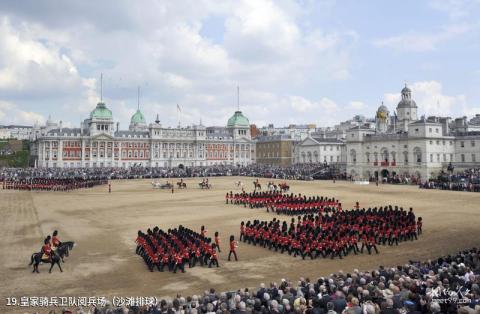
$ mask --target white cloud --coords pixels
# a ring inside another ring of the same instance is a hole
[[[351,101],[349,104],[349,108],[355,110],[362,110],[366,107],[365,103],[364,103],[360,101]]]
[[[389,48],[397,51],[418,52],[426,52],[436,50],[439,45],[455,39],[459,36],[464,34],[471,30],[473,26],[466,24],[459,24],[455,25],[450,25],[441,29],[441,30],[435,33],[425,33],[411,32],[395,36],[379,39],[373,41],[374,46],[381,48]]]
[[[0,124],[13,124],[32,125],[36,123],[43,123],[46,121],[45,117],[37,113],[30,111],[25,111],[18,108],[15,104],[9,102],[1,101],[0,99]]]
[[[437,81],[419,81],[408,86],[412,91],[412,97],[415,101],[417,103],[419,116],[424,114],[427,116],[431,115],[446,116],[453,117],[455,108],[463,108],[466,104],[466,97],[463,95],[447,95],[444,93],[442,84]],[[384,98],[385,104],[391,108],[396,108],[397,105],[401,98],[400,93],[385,93]]]
[[[237,84],[242,87],[242,106],[253,121],[284,121],[311,119],[307,111],[292,114],[289,96],[291,87],[300,88],[313,81],[344,80],[350,77],[350,53],[358,41],[358,34],[353,31],[328,31],[315,27],[300,27],[309,13],[300,3],[291,0],[277,1],[259,1],[249,0],[220,2],[208,0],[185,0],[172,2],[147,1],[142,7],[126,2],[104,2],[94,5],[86,1],[68,5],[49,2],[27,6],[17,3],[2,7],[0,36],[0,92],[0,100],[12,102],[17,106],[46,114],[55,112],[55,117],[76,125],[93,109],[99,98],[99,73],[104,72],[104,99],[124,128],[136,107],[136,86],[142,87],[142,110],[150,123],[158,112],[163,124],[176,125],[175,103],[180,103],[185,109],[183,116],[184,123],[197,123],[202,118],[205,124],[224,124],[233,111]],[[215,41],[203,36],[201,32],[204,20],[214,15],[224,22],[222,38]],[[337,106],[327,98],[312,102],[315,107],[327,112],[333,110]],[[282,96],[273,96],[282,90]],[[282,110],[275,110],[280,103]]]
[[[477,9],[480,4],[480,0],[430,0],[429,3],[430,7],[437,10],[448,14],[451,19],[463,19],[467,17],[471,14],[475,8]]]

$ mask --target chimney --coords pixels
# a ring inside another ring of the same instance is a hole
[[[80,123],[80,135],[83,135],[83,130],[84,126],[82,120]]]
[[[62,133],[63,125],[62,120],[60,120],[59,123],[59,127],[60,133]]]
[[[116,132],[120,131],[119,130],[119,122],[117,122],[116,127]]]

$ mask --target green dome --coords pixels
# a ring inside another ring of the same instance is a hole
[[[143,114],[139,111],[141,110],[137,110],[135,114],[131,117],[131,124],[146,124],[146,121]]]
[[[112,111],[107,108],[105,104],[106,103],[99,102],[94,110],[91,112],[90,117],[92,119],[113,119],[112,112]]]
[[[248,127],[250,126],[248,118],[247,118],[243,115],[241,111],[236,111],[232,117],[228,120],[227,127]]]

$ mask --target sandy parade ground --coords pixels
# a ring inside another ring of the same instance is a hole
[[[380,255],[350,255],[342,260],[319,259],[305,260],[243,243],[238,248],[239,262],[227,262],[228,238],[232,233],[238,239],[240,222],[255,219],[271,220],[274,216],[263,209],[251,209],[225,203],[225,193],[236,189],[234,182],[241,180],[249,192],[252,188],[252,178],[223,177],[210,179],[213,190],[202,190],[198,188],[199,179],[186,179],[188,189],[171,191],[152,189],[151,180],[112,181],[112,194],[108,194],[108,186],[68,192],[27,192],[0,190],[0,231],[2,236],[0,262],[0,312],[32,313],[32,309],[6,306],[7,297],[38,296],[72,296],[81,297],[104,296],[110,299],[116,296],[169,296],[198,294],[211,287],[219,291],[229,291],[244,287],[257,287],[262,282],[280,281],[282,277],[296,280],[303,275],[312,279],[338,271],[367,270],[383,265],[392,266],[414,260],[433,258],[462,249],[478,246],[480,237],[480,193],[428,190],[420,190],[416,186],[374,185],[355,185],[349,182],[313,181],[289,181],[291,192],[340,198],[344,209],[350,208],[359,200],[361,207],[391,205],[398,205],[406,209],[413,207],[416,215],[424,218],[423,233],[418,240],[391,247],[379,246]],[[197,231],[204,224],[212,237],[215,230],[220,232],[223,248],[219,256],[221,268],[194,267],[183,274],[149,272],[143,261],[134,251],[137,231],[157,226],[165,230],[181,224]],[[61,273],[56,266],[49,275],[47,265],[40,265],[40,274],[32,274],[29,264],[31,253],[39,251],[44,237],[55,229],[59,230],[61,241],[75,241],[77,245],[62,266],[65,272]],[[275,216],[286,221],[291,219],[286,216]],[[268,179],[260,179],[261,184],[266,186]]]

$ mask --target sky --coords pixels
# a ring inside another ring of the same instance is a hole
[[[315,0],[214,0],[130,1],[114,0],[96,1],[0,0],[0,124],[43,124],[50,114],[53,120],[62,120],[64,126],[78,127],[100,101],[100,76],[103,72],[103,100],[111,110],[121,129],[127,129],[132,114],[137,110],[137,88],[140,87],[140,108],[150,124],[158,114],[162,125],[169,126],[198,124],[223,126],[237,108],[237,85],[240,89],[239,108],[256,126],[315,123],[319,126],[331,126],[359,114],[372,118],[383,101],[393,115],[405,83],[411,88],[420,115],[437,115],[454,117],[480,115],[480,0],[405,0],[401,1]],[[177,103],[182,110],[177,115]]]

